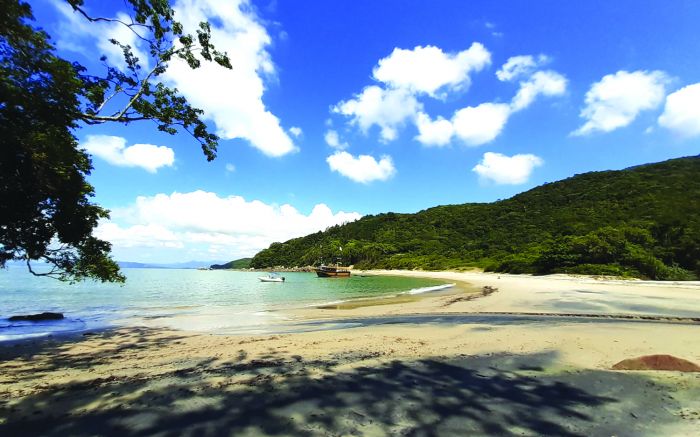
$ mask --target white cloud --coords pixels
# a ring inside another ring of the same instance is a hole
[[[225,166],[225,170],[230,173],[235,172],[236,168],[234,164],[230,163],[227,163]]]
[[[490,31],[492,36],[497,37],[501,37],[504,35],[503,32],[498,31],[494,30],[497,28],[496,24],[488,21],[484,23],[485,28],[489,30]]]
[[[536,60],[531,56],[512,57],[499,72],[499,78],[505,78],[510,79],[527,75],[527,79],[520,82],[520,88],[512,100],[510,105],[501,103],[483,103],[475,107],[467,107],[456,111],[450,121],[439,116],[434,122],[427,114],[420,112],[415,117],[415,121],[419,134],[415,139],[427,146],[443,146],[449,144],[454,136],[460,139],[468,145],[477,146],[493,141],[501,132],[512,114],[529,106],[540,96],[554,96],[563,94],[566,90],[567,80],[563,75],[550,70],[531,72],[535,67],[549,60],[544,55],[540,55]]]
[[[128,167],[140,167],[152,173],[156,172],[158,168],[166,166],[172,166],[174,162],[174,152],[171,148],[164,146],[158,146],[150,144],[136,144],[126,147],[126,139],[121,137],[104,135],[88,135],[85,141],[79,145],[90,153],[103,159],[113,165]]]
[[[87,45],[94,43],[99,51],[98,56],[104,54],[111,64],[123,70],[127,69],[122,50],[119,46],[111,43],[109,39],[114,39],[123,44],[131,46],[132,52],[142,63],[143,67],[148,68],[148,62],[149,58],[144,49],[142,40],[133,32],[139,32],[138,28],[131,30],[117,22],[109,22],[101,21],[90,23],[79,13],[74,11],[68,3],[60,0],[50,0],[51,4],[56,8],[63,20],[58,23],[57,42],[57,48],[81,53],[85,53]],[[131,22],[130,18],[123,12],[118,12],[115,18],[123,22]]]
[[[662,103],[665,93],[665,86],[669,80],[667,75],[660,71],[642,71],[628,72],[623,70],[605,76],[598,82],[594,83],[586,94],[585,101],[586,105],[579,116],[587,120],[582,127],[571,133],[575,135],[586,135],[595,132],[609,132],[628,125],[637,117],[640,112],[656,108]]]
[[[201,21],[210,21],[212,38],[218,50],[227,52],[234,69],[228,70],[209,62],[203,62],[200,68],[193,70],[182,60],[173,61],[164,76],[167,82],[179,89],[192,105],[203,109],[205,118],[213,120],[216,125],[218,134],[225,139],[242,138],[268,156],[278,157],[298,150],[281,125],[279,119],[266,108],[262,99],[265,89],[264,77],[275,75],[275,68],[266,49],[271,42],[271,38],[247,0],[205,0],[198,2],[179,0],[174,3],[175,18],[182,23],[186,31],[194,33]]]
[[[183,24],[185,31],[195,35],[201,21],[210,21],[212,40],[218,50],[226,52],[231,60],[234,69],[228,70],[205,60],[198,69],[192,70],[183,60],[176,58],[172,60],[166,73],[161,77],[165,83],[178,89],[193,106],[204,110],[203,118],[215,122],[217,134],[223,139],[244,139],[268,156],[278,157],[298,150],[276,116],[267,109],[263,101],[265,89],[265,79],[275,77],[275,68],[267,48],[271,42],[270,36],[248,0],[205,0],[199,1],[179,0],[174,2],[175,18]],[[123,69],[124,64],[120,49],[107,41],[112,38],[132,46],[137,57],[147,65],[148,57],[140,40],[127,28],[117,23],[88,23],[64,2],[53,2],[65,21],[60,24],[59,45],[68,49],[84,51],[87,44],[95,44],[101,52],[106,54],[110,62]],[[121,11],[115,16],[130,21]],[[296,136],[297,128],[290,128],[290,134]]]
[[[658,120],[659,125],[670,130],[681,137],[687,138],[700,136],[700,83],[696,83],[685,87],[667,96],[664,111],[661,115]]]
[[[532,154],[517,154],[511,157],[498,153],[486,152],[483,157],[480,163],[475,166],[472,170],[478,174],[483,181],[491,181],[497,184],[509,184],[514,185],[526,183],[534,168],[542,165],[544,161],[540,158]]]
[[[475,107],[468,107],[458,110],[454,115],[452,122],[456,136],[470,146],[476,146],[487,143],[495,139],[499,135],[506,123],[510,115],[511,110],[509,105],[500,103],[483,103]]]
[[[433,46],[418,46],[411,50],[395,48],[389,56],[380,60],[373,72],[373,77],[377,80],[386,84],[392,88],[402,88],[418,93],[425,93],[432,96],[436,96],[437,91],[444,87],[455,89],[469,86],[470,81],[469,74],[481,70],[489,64],[491,55],[482,44],[475,42],[466,50],[453,54],[443,52],[440,48]]]
[[[434,121],[426,114],[421,112],[417,115],[416,124],[419,134],[415,139],[424,145],[429,146],[444,146],[450,143],[454,132],[452,122],[441,117],[439,117]]]
[[[221,197],[211,192],[195,191],[188,193],[159,194],[151,197],[138,197],[131,207],[113,210],[114,221],[101,222],[95,232],[96,236],[111,242],[118,254],[127,248],[177,248],[181,261],[185,253],[194,253],[195,248],[202,248],[203,254],[213,246],[220,249],[225,247],[230,256],[249,256],[277,241],[282,241],[319,231],[331,226],[360,219],[360,213],[334,212],[325,204],[316,204],[310,214],[303,214],[291,205],[270,205],[256,200],[248,201],[238,196]],[[122,223],[115,223],[116,218]]]
[[[328,130],[324,136],[324,140],[330,147],[341,150],[345,149],[349,147],[348,143],[340,141],[338,133],[334,130]]]
[[[524,109],[533,103],[538,96],[542,95],[551,97],[564,94],[566,90],[567,80],[564,76],[556,72],[548,70],[535,72],[529,79],[520,83],[520,87],[516,95],[511,102],[511,107],[512,111],[518,111]]]
[[[369,86],[353,99],[341,102],[331,109],[335,112],[352,118],[351,122],[359,127],[365,134],[371,126],[376,125],[381,128],[381,137],[383,141],[392,141],[398,136],[397,130],[408,119],[413,118],[422,107],[413,94],[405,89],[384,89],[378,86]]]
[[[182,240],[172,231],[158,224],[134,225],[129,227],[123,228],[116,224],[111,222],[102,222],[95,231],[95,235],[99,238],[110,242],[115,246],[124,248],[139,247],[146,247],[153,248],[160,247],[181,249],[185,246]]]
[[[339,173],[356,182],[363,183],[368,183],[377,180],[386,180],[396,173],[391,157],[383,155],[378,162],[374,157],[367,155],[360,155],[357,158],[345,151],[338,151],[327,158],[330,169]]]
[[[481,69],[490,64],[491,54],[479,43],[473,43],[470,48],[455,54],[449,54],[434,46],[418,46],[411,50],[397,48],[387,57],[380,60],[373,72],[373,78],[384,84],[368,86],[351,100],[343,101],[332,107],[332,111],[351,118],[350,123],[356,125],[365,133],[374,125],[380,126],[380,138],[384,143],[397,139],[399,129],[409,122],[415,124],[418,134],[414,139],[424,145],[441,147],[450,144],[455,137],[474,147],[492,141],[500,134],[511,115],[529,106],[540,96],[555,96],[565,94],[568,80],[561,74],[551,70],[535,71],[550,60],[546,55],[530,56],[518,56],[510,58],[496,74],[501,81],[521,79],[519,89],[510,104],[489,102],[456,110],[450,119],[444,116],[438,116],[434,119],[424,111],[422,102],[417,98],[427,95],[441,99],[450,92],[468,87],[470,83],[470,73]],[[337,138],[327,137],[328,144],[338,144]]]
[[[497,78],[502,81],[510,81],[520,77],[529,75],[539,67],[549,62],[551,60],[545,55],[541,54],[535,58],[530,55],[523,55],[511,57],[505,63],[496,73]]]
[[[537,97],[541,95],[548,96],[555,96],[565,94],[567,83],[567,79],[561,74],[551,70],[541,71],[535,71],[540,67],[550,62],[550,58],[545,55],[541,54],[536,57],[529,55],[523,55],[511,57],[507,61],[496,73],[497,78],[502,81],[513,81],[516,79],[524,79],[520,81],[520,87],[516,95],[511,102],[512,111],[514,112],[524,109],[532,104]]]
[[[481,43],[473,43],[470,48],[455,54],[446,53],[437,46],[418,46],[411,50],[395,48],[389,56],[380,60],[373,71],[373,78],[384,84],[368,86],[351,100],[343,101],[332,107],[332,112],[350,117],[350,123],[359,127],[365,134],[374,125],[379,126],[381,141],[388,142],[398,138],[399,129],[408,122],[414,123],[419,133],[413,138],[423,145],[441,147],[450,144],[455,137],[472,146],[477,146],[493,141],[502,131],[511,115],[528,107],[540,96],[557,96],[566,93],[567,79],[561,74],[551,70],[536,70],[551,61],[546,55],[510,57],[497,73],[499,80],[506,81],[520,80],[519,89],[509,104],[494,102],[487,102],[457,110],[450,119],[439,115],[434,119],[424,111],[423,103],[417,98],[426,95],[442,99],[450,92],[468,87],[470,83],[469,73],[480,70],[491,63],[491,55]],[[325,142],[336,148],[340,141],[328,131]]]
[[[289,128],[289,131],[293,136],[298,138],[299,137],[303,134],[303,132],[301,128],[296,126],[293,126]]]

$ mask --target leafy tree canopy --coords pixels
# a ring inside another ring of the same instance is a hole
[[[487,270],[516,273],[554,273],[558,272],[643,277],[658,279],[692,279],[700,274],[700,156],[635,167],[620,171],[592,172],[541,186],[502,201],[487,203],[439,206],[413,214],[388,213],[364,217],[357,221],[282,243],[275,243],[254,256],[251,267],[301,266],[329,262],[342,255],[343,262],[360,268],[419,269],[435,270],[480,267]]]
[[[225,68],[232,68],[229,58],[212,45],[209,23],[202,22],[194,35],[186,33],[167,0],[125,0],[130,9],[130,21],[91,16],[85,8],[83,0],[66,0],[72,8],[90,22],[113,22],[128,28],[147,49],[148,60],[136,58],[132,47],[114,39],[109,41],[121,49],[125,67],[111,66],[105,56],[101,57],[103,71],[91,71],[76,62],[71,62],[58,56],[48,34],[36,27],[30,6],[18,0],[0,0],[0,140],[3,146],[0,161],[0,267],[12,260],[24,261],[33,274],[72,281],[93,278],[105,281],[124,281],[117,265],[109,256],[111,245],[91,235],[100,218],[108,218],[108,211],[89,201],[95,191],[86,179],[92,169],[90,156],[79,148],[74,132],[85,124],[122,123],[149,120],[155,122],[158,130],[172,134],[182,130],[189,133],[200,145],[208,160],[215,159],[218,137],[210,132],[201,118],[202,110],[192,107],[178,91],[163,84],[159,79],[172,61],[180,59],[196,70],[203,61],[216,63]],[[32,261],[47,262],[51,269],[39,272],[32,268]]]

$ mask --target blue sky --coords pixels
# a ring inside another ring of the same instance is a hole
[[[116,259],[147,262],[232,259],[253,254],[271,242],[302,235],[364,215],[389,211],[412,212],[440,204],[494,201],[539,185],[588,171],[614,169],[700,153],[700,3],[692,1],[501,1],[270,1],[174,1],[177,17],[188,27],[204,17],[213,23],[214,44],[230,53],[234,73],[208,66],[193,73],[175,64],[164,79],[182,91],[194,105],[203,109],[209,126],[221,136],[218,159],[208,164],[195,141],[185,134],[171,136],[157,132],[152,124],[86,127],[75,132],[82,146],[93,154],[95,170],[90,178],[96,189],[96,201],[112,210],[112,220],[101,224],[96,234],[112,242]],[[33,0],[32,5],[39,24],[52,34],[61,54],[94,69],[101,54],[117,65],[106,38],[130,36],[112,27],[84,23],[59,0]],[[124,3],[86,1],[88,11],[112,17],[123,11]]]

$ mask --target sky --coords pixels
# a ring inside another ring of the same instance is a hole
[[[553,1],[270,0],[174,0],[175,18],[193,30],[202,19],[211,22],[213,44],[230,55],[232,71],[208,64],[194,71],[179,62],[172,62],[162,81],[178,89],[202,114],[210,129],[221,137],[216,160],[208,163],[197,142],[187,134],[167,135],[148,122],[80,127],[75,133],[81,146],[93,155],[94,170],[89,178],[96,191],[95,201],[111,211],[111,218],[100,223],[94,234],[112,243],[116,260],[144,262],[226,261],[254,254],[275,241],[283,241],[372,214],[391,211],[413,213],[436,205],[496,201],[546,183],[586,172],[616,169],[700,153],[700,2],[632,0],[569,2]],[[124,64],[109,38],[131,44],[142,60],[148,59],[133,34],[113,23],[88,23],[61,0],[31,0],[37,23],[51,35],[60,55],[100,73],[100,55],[119,68]],[[85,1],[85,8],[94,15],[117,18],[128,12],[123,1]]]

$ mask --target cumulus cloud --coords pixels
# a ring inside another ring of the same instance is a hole
[[[199,69],[193,71],[183,60],[174,60],[164,76],[169,83],[174,86],[195,106],[204,110],[204,117],[213,120],[216,125],[218,134],[225,139],[242,138],[268,156],[278,157],[298,150],[281,125],[279,119],[266,108],[262,99],[265,89],[265,78],[275,74],[275,68],[267,48],[271,42],[271,38],[247,0],[206,0],[198,2],[179,0],[173,4],[177,19],[182,23],[186,31],[194,33],[201,21],[210,21],[212,38],[218,50],[227,52],[234,66],[231,71],[204,61]]]
[[[489,142],[493,140],[499,135],[506,123],[510,115],[511,110],[509,105],[500,103],[483,103],[475,107],[467,107],[459,110],[455,113],[452,121],[454,129],[455,135],[465,143],[471,146],[478,146]]]
[[[434,147],[440,147],[448,145],[456,137],[468,146],[478,146],[493,141],[501,132],[505,126],[512,112],[511,106],[507,104],[489,102],[473,107],[469,106],[456,111],[450,120],[439,117],[434,121],[426,113],[419,113],[416,118],[416,125],[420,134],[414,138],[425,146]]]
[[[300,137],[303,133],[302,129],[300,127],[294,126],[289,128],[289,132],[295,137]]]
[[[510,104],[486,102],[474,107],[470,106],[456,111],[450,120],[439,117],[434,121],[426,114],[421,112],[416,115],[415,122],[420,134],[414,139],[427,146],[443,146],[449,144],[453,137],[457,137],[466,144],[472,146],[477,146],[493,141],[502,131],[511,115],[528,107],[540,96],[557,96],[566,92],[567,80],[563,75],[551,70],[533,72],[532,70],[549,59],[541,55],[536,59],[531,56],[519,56],[510,59],[499,72],[499,78],[510,80],[519,77],[523,77],[518,90]]]
[[[523,55],[511,57],[507,61],[496,73],[497,78],[502,81],[513,81],[521,78],[519,90],[512,100],[511,105],[512,111],[515,112],[524,109],[532,104],[538,96],[557,96],[565,93],[567,85],[567,79],[561,74],[552,70],[536,71],[541,67],[550,62],[550,58],[545,55],[541,54],[536,57],[531,55]]]
[[[480,162],[471,170],[477,173],[483,181],[490,181],[497,184],[505,184],[516,185],[525,183],[529,178],[534,168],[542,165],[544,161],[540,158],[532,154],[517,154],[511,157],[498,153],[486,152]]]
[[[438,128],[433,128],[424,114],[419,116],[424,106],[417,100],[420,95],[442,98],[446,96],[446,92],[464,89],[470,85],[470,74],[481,70],[491,63],[491,54],[482,44],[475,42],[468,49],[455,53],[447,53],[435,46],[418,46],[411,50],[395,48],[390,55],[380,60],[373,71],[373,78],[382,84],[367,86],[352,99],[341,102],[331,108],[333,112],[349,117],[351,123],[357,126],[365,133],[374,125],[380,127],[380,137],[383,142],[388,142],[397,138],[399,129],[407,122],[420,123],[421,132],[419,138],[427,144],[435,144],[441,142],[445,135],[434,130],[447,126],[438,119]]]
[[[172,60],[166,73],[161,77],[165,83],[178,89],[193,106],[204,110],[203,118],[214,122],[218,136],[224,139],[243,139],[268,156],[278,157],[298,150],[290,136],[281,125],[279,118],[267,109],[263,101],[266,79],[274,77],[275,67],[267,50],[271,42],[271,38],[248,0],[204,0],[196,2],[185,0],[178,0],[173,3],[176,19],[183,24],[185,31],[194,35],[201,21],[208,21],[211,26],[212,39],[218,50],[228,53],[234,68],[228,70],[210,62],[203,62],[200,68],[193,70],[183,60],[176,58]],[[120,67],[124,65],[120,49],[109,42],[110,37],[131,45],[137,57],[145,62],[148,58],[142,43],[131,31],[116,23],[88,23],[64,2],[54,2],[64,19],[58,45],[82,51],[87,43],[96,45],[100,51],[106,54],[110,62]],[[130,21],[123,13],[117,13],[117,17]],[[290,128],[289,133],[295,136],[296,129]]]
[[[180,249],[184,247],[184,242],[172,231],[158,224],[135,225],[123,228],[116,224],[111,222],[101,222],[95,231],[95,235],[99,238],[108,241],[117,247],[130,248],[134,247],[163,248],[175,248]]]
[[[373,71],[373,77],[380,84],[368,86],[350,100],[343,101],[332,107],[332,112],[349,117],[349,123],[357,126],[365,133],[374,125],[380,127],[380,138],[384,143],[398,138],[399,129],[408,123],[414,124],[419,132],[413,139],[430,148],[447,146],[456,138],[471,146],[477,146],[493,141],[502,131],[511,115],[530,106],[541,96],[550,97],[565,94],[568,81],[564,75],[552,70],[539,70],[551,60],[545,55],[532,56],[528,55],[511,57],[496,73],[500,81],[519,81],[519,89],[509,104],[496,102],[487,102],[459,109],[450,117],[438,115],[435,119],[426,113],[420,98],[427,96],[441,98],[454,91],[467,88],[470,84],[470,74],[481,70],[491,63],[491,54],[482,44],[474,42],[467,50],[456,53],[447,53],[435,46],[418,46],[411,50],[397,48],[388,56],[380,60]],[[333,147],[340,142],[336,138],[327,134],[326,141]]]
[[[511,107],[512,111],[518,111],[524,109],[532,104],[539,95],[548,96],[548,97],[561,95],[565,93],[567,84],[567,79],[562,75],[553,71],[537,71],[529,79],[520,83],[520,87],[516,95],[511,102]]]
[[[664,111],[658,119],[659,125],[670,130],[681,137],[686,138],[700,136],[700,83],[696,83],[685,87],[667,96]]]
[[[548,63],[551,60],[546,55],[540,54],[539,56],[535,57],[531,55],[522,55],[511,57],[505,63],[496,73],[497,78],[502,81],[510,81],[520,77],[529,75],[538,68]]]
[[[348,148],[350,146],[345,142],[341,142],[338,133],[334,130],[328,130],[324,136],[324,140],[330,147],[341,150]]]
[[[386,155],[382,156],[378,162],[374,157],[367,155],[360,155],[356,157],[345,151],[338,151],[327,158],[327,162],[331,170],[337,172],[353,181],[366,184],[376,180],[387,180],[396,173],[391,157]]]
[[[444,87],[455,89],[470,86],[469,74],[481,70],[491,63],[491,56],[489,52],[482,44],[475,42],[466,50],[453,54],[443,52],[440,48],[433,46],[418,46],[411,50],[395,48],[389,56],[380,60],[373,71],[373,76],[376,80],[384,83],[393,88],[407,89],[413,92],[424,93],[435,97],[437,92]]]
[[[248,201],[239,196],[221,197],[214,193],[202,191],[187,193],[160,194],[150,197],[138,197],[131,207],[114,210],[112,216],[122,222],[109,221],[101,222],[95,232],[96,236],[111,242],[117,253],[126,248],[177,248],[181,254],[199,248],[226,248],[230,256],[249,256],[277,241],[282,241],[316,232],[331,226],[360,219],[360,214],[353,212],[334,212],[325,204],[316,204],[309,214],[303,214],[290,204],[278,205],[267,204],[256,200]]]
[[[416,122],[416,127],[418,128],[419,134],[415,139],[426,146],[444,146],[450,143],[454,133],[454,129],[451,121],[440,117],[433,121],[427,114],[421,112],[417,115]]]
[[[579,115],[587,121],[571,134],[576,135],[586,135],[596,132],[609,132],[628,125],[637,117],[640,112],[656,108],[662,103],[665,93],[665,87],[669,80],[667,75],[661,71],[641,71],[629,72],[622,70],[612,74],[606,75],[598,82],[594,83],[586,94],[585,101],[586,105]]]
[[[407,119],[413,118],[422,107],[411,92],[405,89],[384,89],[378,86],[368,86],[353,99],[341,102],[332,109],[336,113],[351,117],[351,123],[356,124],[365,134],[372,125],[380,126],[381,131],[380,135],[383,141],[391,141],[397,137],[397,129],[404,124]]]
[[[127,147],[125,138],[116,136],[100,135],[88,135],[85,141],[80,144],[86,151],[98,157],[103,159],[113,165],[127,167],[140,167],[154,174],[161,167],[168,166],[172,166],[174,162],[174,152],[171,148],[164,146],[158,146],[150,144],[135,144]]]

